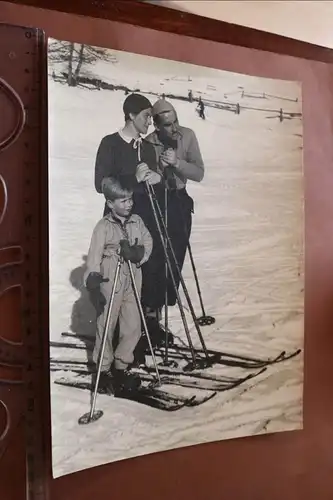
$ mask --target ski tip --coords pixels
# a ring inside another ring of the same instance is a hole
[[[96,411],[95,410],[92,416],[91,416],[90,412],[86,413],[79,418],[78,420],[78,424],[81,425],[86,425],[90,423],[94,422],[100,419],[103,415],[103,411],[99,410]]]
[[[258,376],[267,371],[267,367],[264,367],[257,371],[250,374],[246,377],[245,377],[241,383],[246,382],[244,381],[250,380]]]
[[[298,348],[300,349],[298,349],[289,355],[286,354],[284,359],[287,360],[292,358],[298,355],[302,352],[302,349]]]
[[[192,396],[185,404],[185,406],[190,407],[200,406],[205,403],[209,401],[216,396],[218,392],[216,391],[213,392],[207,396],[202,398],[197,398],[197,396]]]
[[[289,354],[285,351],[282,351],[280,355],[274,360],[272,364],[281,362],[286,361],[287,361],[292,358],[293,358],[298,355],[303,351],[300,348]]]
[[[266,370],[267,372],[267,367],[264,367],[256,373],[255,376],[257,376],[265,372]]]
[[[218,393],[219,392],[215,391],[207,397],[205,399],[202,403],[207,402],[214,398]]]

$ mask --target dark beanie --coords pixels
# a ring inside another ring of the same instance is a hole
[[[125,115],[126,116],[127,116],[131,113],[135,114],[135,115],[139,113],[143,110],[150,108],[152,108],[152,105],[150,101],[145,97],[143,95],[132,93],[125,100],[123,106],[123,111]]]

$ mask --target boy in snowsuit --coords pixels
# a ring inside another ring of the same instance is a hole
[[[107,313],[107,306],[109,302],[113,286],[118,259],[122,257],[124,261],[121,267],[115,293],[102,367],[100,382],[100,387],[108,393],[112,388],[120,390],[131,390],[140,386],[140,378],[129,372],[128,368],[134,361],[133,353],[141,335],[141,320],[132,285],[127,262],[133,263],[132,268],[137,289],[140,298],[142,279],[141,266],[149,259],[152,249],[152,239],[148,230],[139,216],[131,213],[133,204],[132,197],[133,193],[129,187],[125,187],[115,178],[105,178],[102,182],[102,190],[109,208],[110,212],[99,221],[94,229],[87,258],[87,270],[85,274],[85,283],[97,313],[97,329],[93,357],[94,363],[98,363],[103,334]],[[113,335],[119,318],[119,341],[115,351],[113,347]]]

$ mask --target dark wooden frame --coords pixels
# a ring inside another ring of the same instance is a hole
[[[86,1],[75,0],[71,1],[63,0],[15,0],[8,3],[17,5],[28,6],[44,9],[110,20],[182,35],[222,43],[281,54],[329,63],[333,63],[333,50],[274,34],[250,28],[174,10],[141,1],[131,0],[110,0],[102,1],[98,0]]]
[[[305,431],[272,435],[225,442],[220,442],[147,456],[143,458],[107,465],[56,480],[50,478],[50,452],[49,425],[45,420],[45,478],[38,478],[49,485],[49,498],[53,500],[85,499],[95,495],[104,498],[126,499],[132,498],[128,484],[132,484],[134,498],[182,499],[190,497],[199,500],[207,498],[261,500],[288,499],[313,500],[315,493],[321,492],[321,500],[333,498],[333,487],[331,481],[331,450],[330,441],[333,437],[328,418],[333,418],[333,404],[327,399],[333,386],[333,372],[328,368],[322,370],[318,359],[308,366],[317,375],[312,377],[311,395],[319,394],[326,399],[326,414],[321,410]],[[276,35],[205,18],[141,2],[129,0],[112,1],[84,0],[26,0],[0,4],[0,22],[10,22],[24,24],[20,6],[104,19],[205,40],[295,57],[310,61],[317,61],[329,65],[333,64],[333,50],[297,41]],[[1,471],[6,476],[7,494],[4,499],[20,500],[24,485],[19,488],[15,486],[18,470],[20,481],[24,480],[24,453],[17,458],[17,447],[7,451],[6,470]],[[333,345],[328,335],[332,325],[329,304],[306,304],[310,308],[319,310],[313,320],[320,318],[316,325],[319,336],[325,337],[327,352]],[[44,395],[36,394],[37,398],[42,398],[46,421],[50,416],[46,379]],[[264,446],[270,448],[274,454],[266,465],[259,457]],[[47,225],[41,228],[41,235],[47,238]],[[290,469],[286,470],[281,463],[291,457],[288,462]],[[256,469],[256,461],[263,468],[260,475]],[[48,272],[44,262],[39,271]],[[329,102],[326,110],[331,111],[333,105]],[[25,439],[20,434],[22,448]],[[44,500],[45,496],[39,496],[38,500]],[[45,222],[45,213],[40,222]],[[231,467],[230,463],[240,467]]]

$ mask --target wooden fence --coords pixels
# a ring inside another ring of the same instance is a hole
[[[252,106],[247,106],[243,105],[238,102],[220,101],[205,99],[201,99],[205,106],[232,112],[238,115],[241,113],[241,110],[251,110],[273,114],[267,118],[278,118],[281,123],[286,119],[300,118],[303,114],[283,110],[283,108],[277,109],[263,108]],[[130,88],[124,85],[117,85],[108,83],[100,79],[87,77],[88,76],[79,76],[75,83],[78,86],[86,86],[90,85],[94,87],[98,90],[120,90],[124,91],[126,95],[133,92],[143,92],[137,88]],[[287,101],[297,102],[297,99],[284,98],[265,93],[248,94],[244,91],[240,91],[242,97],[256,97],[261,99],[272,98],[278,98]],[[176,95],[169,93],[164,93],[163,98],[173,99],[197,103],[199,102],[199,98],[193,97]],[[53,80],[63,82],[67,81],[68,74],[63,71],[60,75],[56,75],[53,70],[52,75]],[[150,95],[160,96],[160,93],[149,91],[151,92],[144,92]]]

